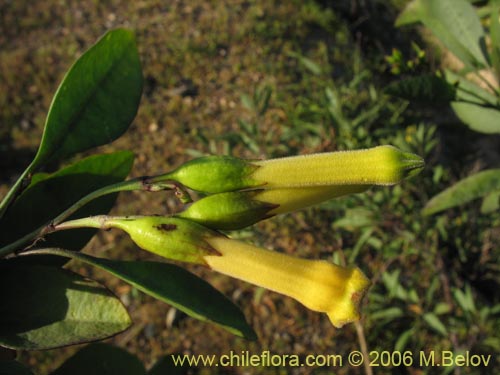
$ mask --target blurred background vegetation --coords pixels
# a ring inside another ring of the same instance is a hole
[[[262,350],[285,354],[345,354],[366,342],[368,350],[452,351],[456,353],[494,354],[488,370],[465,367],[444,370],[455,374],[498,373],[500,354],[500,212],[481,213],[478,201],[425,218],[420,211],[429,199],[453,183],[480,170],[500,166],[500,136],[483,136],[464,127],[447,106],[434,109],[384,95],[383,88],[402,75],[435,71],[444,61],[414,28],[394,29],[394,22],[405,0],[199,1],[121,0],[55,1],[4,0],[0,2],[0,194],[4,194],[20,170],[28,164],[36,150],[53,93],[71,63],[106,30],[123,25],[136,32],[146,84],[139,113],[130,130],[117,141],[101,150],[130,149],[137,155],[132,176],[163,173],[196,156],[207,154],[229,154],[249,158],[264,158],[392,144],[425,157],[427,166],[423,173],[397,187],[374,188],[364,194],[335,200],[304,211],[274,218],[233,235],[268,248],[313,259],[330,259],[360,266],[374,283],[364,303],[362,323],[334,330],[326,316],[308,311],[291,299],[193,267],[192,271],[202,276],[240,305],[260,339],[249,343],[218,328],[196,321],[112,278],[74,262],[71,266],[104,282],[122,299],[136,323],[130,330],[110,340],[139,356],[148,367],[167,353],[218,354],[247,350],[258,355]],[[180,209],[171,193],[146,194],[122,193],[113,212],[117,214],[168,214]],[[123,259],[145,259],[153,256],[140,251],[123,235],[113,231],[99,234],[87,248],[88,252]],[[41,374],[53,369],[78,348],[21,354],[21,360]],[[419,374],[438,372],[403,367],[382,369],[380,373]],[[336,374],[365,373],[365,368],[334,368]],[[295,373],[281,369],[253,369],[252,373]],[[314,374],[331,373],[331,369],[316,368]],[[240,367],[231,373],[249,373]]]

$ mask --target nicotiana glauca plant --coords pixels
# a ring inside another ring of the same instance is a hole
[[[80,251],[98,229],[115,228],[126,232],[139,247],[165,259],[193,263],[294,298],[311,310],[326,313],[335,328],[358,320],[360,301],[370,285],[369,280],[357,266],[339,266],[324,260],[310,260],[265,249],[233,239],[220,231],[240,229],[275,215],[287,213],[337,197],[363,192],[375,185],[393,185],[420,172],[424,165],[423,158],[388,145],[362,150],[333,152],[259,161],[247,160],[231,156],[211,156],[195,159],[163,174],[127,179],[135,156],[128,151],[94,155],[75,162],[52,173],[39,172],[50,162],[61,161],[77,153],[114,140],[124,132],[135,117],[142,92],[142,73],[134,36],[129,30],[117,29],[107,33],[75,62],[62,81],[50,107],[39,149],[34,159],[12,187],[0,204],[0,281],[3,286],[0,327],[0,346],[15,350],[36,350],[101,340],[123,331],[131,325],[131,319],[121,302],[101,284],[64,268],[65,260],[73,259],[105,271],[153,297],[170,304],[194,318],[216,324],[236,335],[249,339],[257,338],[241,311],[226,297],[203,280],[179,266],[159,261],[128,261],[90,256]],[[155,192],[172,189],[186,209],[170,216],[107,216],[118,192],[132,190]],[[193,203],[190,191],[200,192],[205,195]]]

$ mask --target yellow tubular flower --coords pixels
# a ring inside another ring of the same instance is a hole
[[[87,227],[105,229],[118,228],[128,233],[133,241],[143,249],[168,259],[205,265],[216,271],[271,290],[293,298],[312,310],[326,313],[334,326],[339,327],[359,319],[359,304],[371,283],[358,268],[348,267],[341,267],[325,261],[304,259],[264,249],[229,238],[220,233],[188,220],[170,217],[150,216],[117,217],[101,215],[64,222],[56,226],[57,230]]]
[[[370,284],[366,276],[357,268],[350,268],[341,267],[325,261],[306,260],[260,248],[224,237],[212,237],[206,240],[221,255],[204,255],[204,260],[213,270],[291,297],[295,299],[311,310],[326,313],[333,325],[338,328],[348,323],[359,320],[359,305]]]
[[[370,149],[313,154],[252,162],[258,167],[247,176],[257,183],[262,183],[264,188],[269,189],[273,188],[339,185],[392,185],[398,183],[405,178],[419,173],[424,165],[423,159],[417,155],[403,152],[392,146],[379,146]]]

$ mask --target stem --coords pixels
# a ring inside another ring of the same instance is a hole
[[[68,221],[55,225],[51,225],[50,227],[46,227],[45,234],[63,230],[82,228],[110,229],[106,224],[108,217],[107,215],[97,215]]]
[[[23,184],[27,178],[28,180],[30,175],[34,168],[34,164],[32,162],[24,171],[11,188],[3,199],[0,204],[0,218],[2,218],[5,212],[16,197],[22,190],[24,188]]]
[[[146,191],[155,192],[168,189],[172,189],[176,191],[176,196],[183,202],[189,201],[189,195],[182,186],[174,182],[161,180],[157,177],[141,177],[106,186],[91,193],[85,196],[63,212],[50,222],[43,225],[12,243],[0,249],[0,258],[4,257],[9,254],[19,249],[24,245],[53,231],[55,227],[79,209],[91,201],[102,196],[114,193],[125,191],[141,190]]]
[[[367,344],[364,331],[363,325],[358,321],[354,323],[355,325],[356,330],[360,346],[361,352],[363,353],[363,357],[366,359],[370,358]],[[368,375],[373,375],[373,371],[369,360],[365,360],[363,364],[364,364],[365,374]]]
[[[364,330],[363,326],[359,320],[354,323],[360,346],[360,349],[363,355],[363,358],[365,358],[364,365],[365,375],[373,375],[373,371],[368,360],[369,354],[368,347]],[[343,250],[339,249],[340,261],[341,265],[345,267],[347,263],[345,255]]]

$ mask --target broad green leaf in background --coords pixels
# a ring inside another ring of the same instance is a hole
[[[0,265],[0,285],[5,286],[0,289],[0,298],[2,302],[0,306],[0,345],[11,349],[28,350],[46,349],[103,339],[121,332],[130,326],[131,320],[126,310],[119,300],[101,285],[69,271],[56,267],[33,265],[24,265],[14,261],[3,261]]]
[[[473,6],[465,0],[413,0],[401,14],[396,21],[396,26],[400,26],[419,21],[429,28],[442,43],[467,66],[471,68],[477,68],[489,66],[484,54],[485,42],[485,37],[483,28]]]
[[[82,261],[102,269],[127,282],[143,292],[171,305],[191,316],[202,321],[208,321],[218,324],[233,334],[253,340],[256,336],[252,328],[248,325],[242,312],[226,297],[206,282],[182,268],[168,263],[154,262],[121,261],[92,257],[86,254],[69,252],[61,249],[44,249],[35,252],[58,255]]]
[[[140,62],[134,36],[130,30],[116,29],[107,33],[77,60],[67,73],[54,96],[46,121],[45,127],[38,153],[35,157],[34,164],[39,165],[54,159],[61,159],[96,146],[111,142],[125,132],[136,115],[142,91],[143,80]]]
[[[94,343],[86,346],[64,362],[60,367],[51,373],[51,375],[88,375],[92,374],[103,375],[146,375],[145,368],[138,358],[125,350],[108,344],[100,343]]]
[[[45,174],[39,178],[35,176],[31,184],[18,198],[0,221],[0,245],[5,245],[49,222],[53,218],[84,196],[93,191],[105,186],[122,181],[129,173],[133,163],[134,155],[128,151],[121,151],[109,154],[94,155],[81,160],[50,175]],[[51,241],[45,243],[75,250],[79,249],[85,245],[95,232],[94,230],[83,229],[66,233],[58,233],[48,237]],[[73,217],[80,217],[107,213],[113,205],[116,198],[116,193],[95,200],[77,211]]]
[[[456,98],[456,91],[455,86],[451,85],[444,79],[435,75],[431,74],[414,77],[391,83],[385,88],[385,92],[390,95],[396,96],[407,100],[420,102],[426,104],[433,104],[437,105],[442,104],[446,104],[452,101]]]
[[[479,105],[462,102],[452,102],[451,106],[457,117],[471,129],[475,131],[487,134],[500,134],[500,109],[496,108],[484,107]]]
[[[489,193],[500,189],[500,169],[492,169],[477,173],[462,180],[432,198],[426,205],[423,210],[423,215],[431,215],[449,208],[458,206],[483,196]]]

